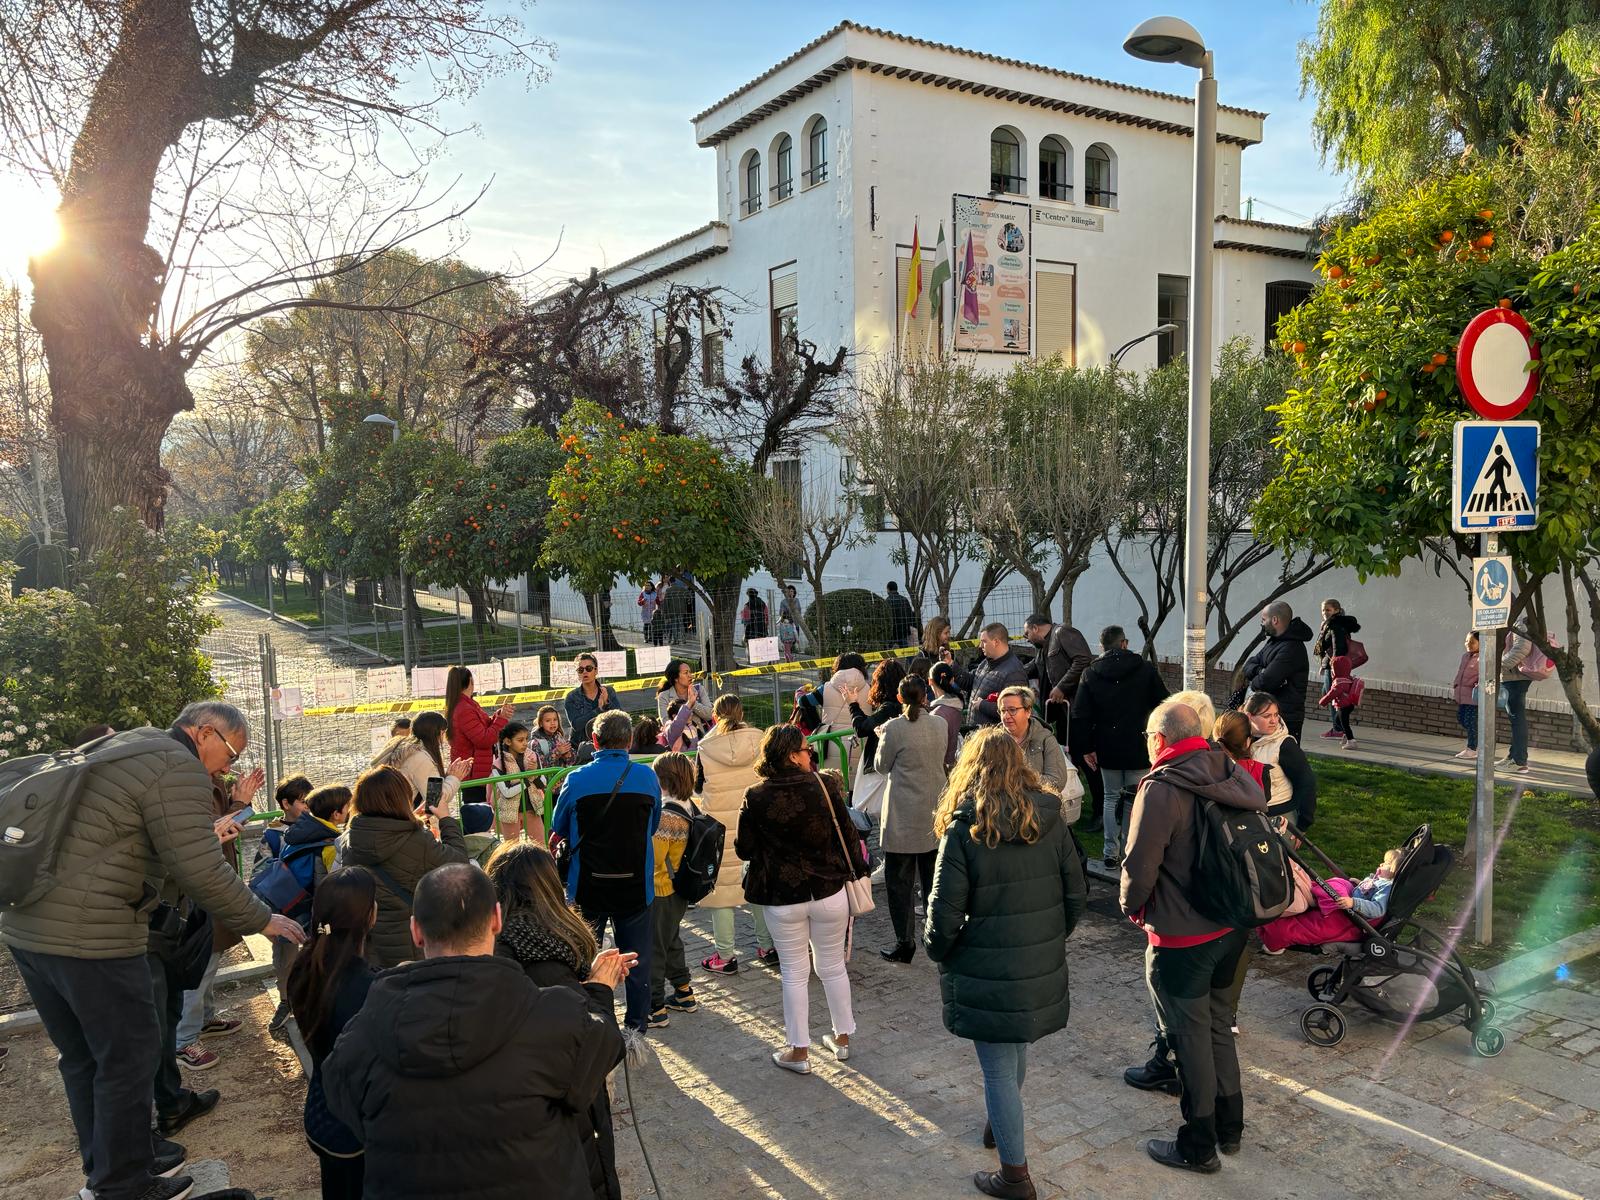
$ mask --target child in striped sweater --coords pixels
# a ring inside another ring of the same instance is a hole
[[[653,950],[651,958],[651,1000],[648,1024],[651,1029],[668,1026],[671,1011],[689,1013],[697,1008],[681,934],[681,923],[689,905],[674,892],[672,877],[686,850],[695,773],[690,759],[680,752],[670,751],[657,756],[652,765],[660,783],[663,800],[660,820],[653,838],[655,899],[652,904]],[[674,984],[672,997],[666,996],[666,982]]]

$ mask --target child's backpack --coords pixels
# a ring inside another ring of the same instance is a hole
[[[1535,643],[1518,667],[1518,671],[1523,677],[1532,681],[1541,681],[1549,678],[1556,672],[1553,660]],[[1555,644],[1551,638],[1551,645]]]
[[[672,876],[673,892],[692,905],[705,898],[715,888],[724,852],[726,833],[723,824],[691,803],[687,816],[689,826],[684,853]]]
[[[274,911],[303,922],[310,912],[314,875],[314,857],[336,841],[338,834],[330,830],[326,838],[285,848],[279,856],[261,860],[253,871],[249,884],[251,891]]]
[[[807,735],[815,733],[823,723],[823,698],[820,689],[802,688],[795,691],[794,704],[789,723],[799,728]]]
[[[1363,680],[1352,675],[1349,679],[1349,687],[1346,695],[1340,707],[1348,709],[1354,709],[1360,706],[1364,693],[1365,685]]]
[[[151,752],[171,749],[170,739],[158,730],[138,730],[149,737],[131,738],[127,734],[111,735],[74,749],[17,758],[0,763],[0,911],[30,906],[55,886],[58,855],[92,767]],[[131,844],[133,836],[112,842],[89,862],[74,864],[74,870],[83,871]]]
[[[1230,928],[1258,927],[1284,914],[1294,896],[1294,883],[1288,851],[1264,812],[1241,810],[1221,806],[1202,796],[1197,796],[1195,824],[1196,858],[1193,878],[1197,889],[1189,899],[1202,914]]]

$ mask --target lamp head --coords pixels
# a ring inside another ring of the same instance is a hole
[[[1176,332],[1178,328],[1176,324],[1168,322],[1157,326],[1152,332],[1156,334],[1166,334]]]
[[[363,418],[363,423],[375,425],[393,426],[397,423],[390,417],[385,414],[379,413],[372,413]]]
[[[1204,69],[1207,49],[1201,36],[1191,25],[1179,18],[1168,16],[1160,16],[1146,20],[1134,29],[1124,40],[1124,48],[1130,55],[1144,60],[1167,63],[1173,62]]]

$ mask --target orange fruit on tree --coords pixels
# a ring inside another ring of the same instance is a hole
[[[1370,255],[1365,261],[1367,266],[1374,266],[1379,264],[1381,260],[1381,256],[1375,255]]]
[[[1368,412],[1372,412],[1376,406],[1375,402],[1371,400],[1367,400],[1362,405],[1363,409]]]
[[[1486,209],[1482,210],[1479,210],[1476,215],[1482,220],[1487,221],[1492,219],[1494,214],[1492,209]]]
[[[1375,399],[1379,401],[1387,399],[1389,394],[1386,389],[1379,389],[1375,395]]]
[[[1435,365],[1444,365],[1448,360],[1448,355],[1442,352],[1433,354],[1431,362]]]
[[[1303,354],[1306,350],[1306,343],[1298,340],[1292,343],[1292,351],[1296,354]]]
[[[1327,275],[1331,278],[1337,279],[1343,276],[1344,270],[1340,265],[1335,263],[1330,265],[1327,269]]]
[[[1441,232],[1439,236],[1440,241],[1445,244],[1451,243],[1455,236],[1452,230],[1446,229]]]
[[[1477,244],[1483,248],[1488,248],[1493,246],[1495,241],[1495,234],[1491,231],[1486,232],[1477,239]]]
[[[1423,365],[1421,369],[1424,373],[1433,373],[1436,369],[1436,365],[1430,362]]]
[[[1512,301],[1508,298],[1502,297],[1498,302],[1498,307],[1502,309],[1510,309],[1512,306]]]

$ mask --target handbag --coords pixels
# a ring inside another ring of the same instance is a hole
[[[1370,660],[1362,642],[1351,637],[1347,642],[1347,649],[1346,654],[1350,661],[1351,670],[1361,667]]]
[[[1081,814],[1082,800],[1085,790],[1082,780],[1077,770],[1069,765],[1066,779],[1060,789],[1063,818],[1070,824],[1075,824]]]
[[[857,875],[857,867],[849,851],[834,809],[831,795],[819,778],[816,783],[821,791],[841,849],[849,874],[843,888],[848,902],[850,916],[857,917],[872,912],[875,908],[870,875]]]
[[[869,817],[881,817],[883,804],[883,795],[887,782],[887,776],[874,771],[864,770],[857,775],[853,785],[851,800],[852,808],[863,813]]]

